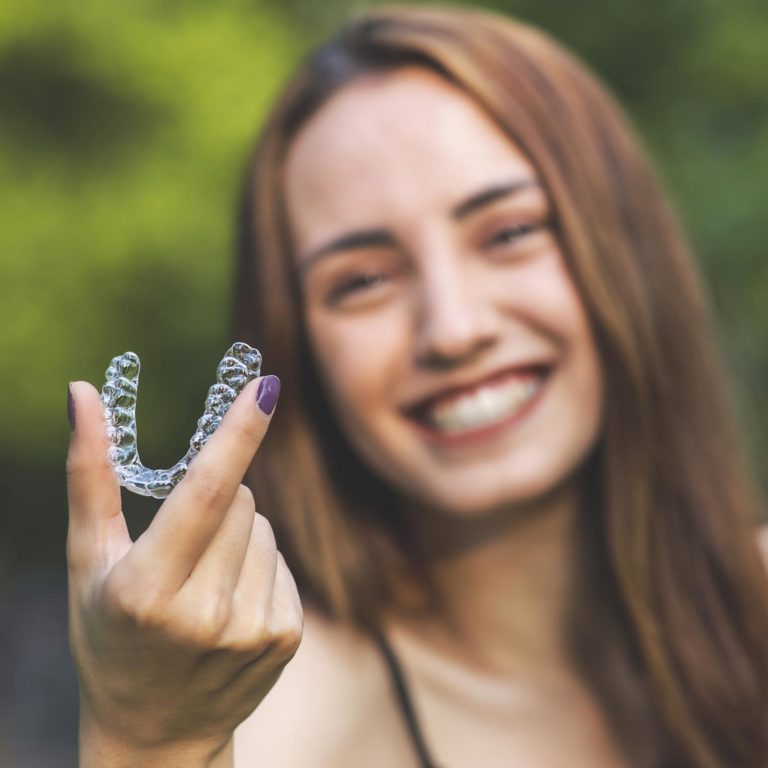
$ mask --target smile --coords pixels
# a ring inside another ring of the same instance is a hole
[[[453,441],[466,437],[483,437],[506,427],[522,418],[531,409],[551,370],[529,370],[524,372],[519,371],[475,386],[432,401],[420,408],[412,415],[425,435],[439,442]]]

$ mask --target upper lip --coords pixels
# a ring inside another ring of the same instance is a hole
[[[551,360],[538,359],[519,362],[496,368],[492,371],[476,376],[469,380],[455,381],[419,397],[406,404],[403,409],[408,415],[416,415],[428,408],[437,401],[465,391],[474,389],[515,372],[523,372],[548,373],[555,363]]]

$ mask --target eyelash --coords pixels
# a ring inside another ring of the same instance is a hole
[[[343,281],[334,287],[328,297],[328,302],[332,304],[336,303],[349,294],[368,289],[381,283],[387,276],[382,272],[369,271],[363,274],[355,275],[348,279]]]
[[[543,224],[517,224],[503,227],[494,234],[489,241],[489,245],[493,247],[497,245],[501,246],[512,245],[527,235],[541,228]],[[512,232],[515,236],[511,241],[501,237]]]

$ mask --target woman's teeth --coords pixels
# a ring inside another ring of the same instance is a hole
[[[446,401],[437,403],[428,410],[426,416],[430,426],[446,433],[456,433],[480,428],[509,417],[531,399],[541,386],[544,377],[540,377],[507,381],[502,383],[486,385],[466,395]]]

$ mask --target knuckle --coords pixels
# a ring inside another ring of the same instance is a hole
[[[246,446],[250,451],[255,451],[261,441],[262,433],[255,420],[247,419],[238,419],[233,421],[229,426],[232,433],[232,438],[236,441],[238,445]]]
[[[276,655],[282,660],[290,659],[296,652],[301,642],[303,631],[303,616],[300,611],[290,610],[285,612],[275,624],[270,633],[271,645]]]
[[[189,480],[194,484],[195,496],[204,507],[215,507],[228,506],[232,498],[231,487],[223,473],[219,470],[206,466],[195,467],[194,462],[188,473]]]
[[[243,624],[238,624],[232,634],[223,643],[231,653],[249,658],[263,657],[268,664],[283,664],[296,653],[301,641],[303,630],[303,616],[301,611],[290,609],[278,614],[274,611],[268,612],[251,612],[247,626]]]
[[[71,449],[66,459],[65,465],[66,475],[68,480],[81,474],[87,469],[88,463],[82,452]]]
[[[67,479],[78,473],[81,465],[77,457],[71,452],[66,458],[65,467]]]
[[[257,609],[252,613],[245,632],[243,632],[243,636],[238,645],[243,651],[253,654],[260,655],[269,649],[271,637],[265,613]]]
[[[255,512],[255,502],[252,491],[247,486],[240,484],[237,489],[235,496],[234,503]]]
[[[129,621],[134,624],[147,628],[157,628],[163,624],[163,611],[157,597],[149,590],[130,585],[127,579],[113,573],[108,576],[103,585],[103,600],[106,612],[114,618]]]
[[[199,652],[214,650],[221,646],[221,641],[229,620],[229,613],[223,601],[198,597],[194,602],[181,601],[161,613],[150,613],[143,624],[144,628],[157,630],[174,645]]]
[[[268,646],[265,633],[258,629],[255,631],[242,631],[229,637],[223,643],[227,650],[231,654],[248,660],[260,657],[264,652]]]
[[[200,650],[211,650],[220,647],[230,621],[230,605],[225,595],[211,591],[209,594],[187,593],[176,606],[173,631],[175,640],[182,645]]]
[[[82,446],[73,445],[70,448],[65,461],[65,468],[67,479],[71,480],[86,473],[96,470],[100,471],[107,468],[111,470],[111,465],[105,456],[94,457],[91,453]]]
[[[196,640],[202,645],[207,646],[217,645],[230,621],[230,607],[227,600],[220,596],[212,596],[202,602],[195,619],[193,632]]]

